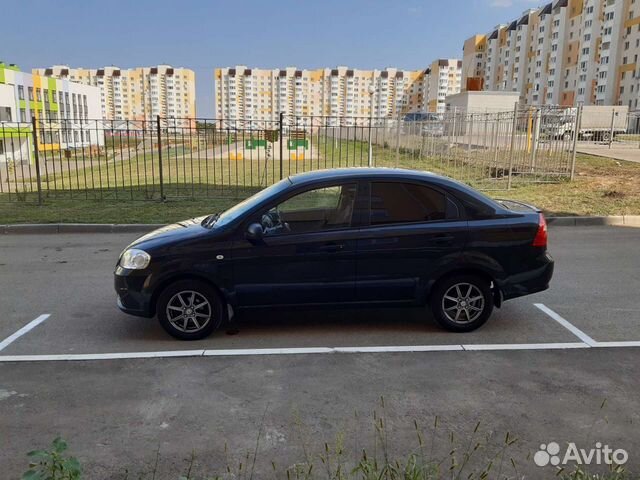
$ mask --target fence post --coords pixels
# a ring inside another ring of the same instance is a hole
[[[283,178],[283,147],[284,137],[283,132],[284,112],[279,112],[279,135],[280,139],[279,152],[280,180],[284,179]]]
[[[397,168],[399,164],[400,152],[400,129],[401,115],[402,114],[398,113],[397,121],[396,138],[396,142],[395,163],[395,167]]]
[[[571,168],[570,175],[570,180],[572,181],[574,180],[576,159],[577,141],[579,134],[581,126],[582,114],[582,110],[583,106],[580,104],[578,107],[576,115],[574,133],[573,131],[572,146]]]
[[[537,160],[537,154],[539,139],[541,123],[542,115],[542,111],[543,110],[539,109],[533,118],[532,138],[531,155],[531,161],[530,165],[531,173],[534,173],[535,168]]]
[[[164,195],[163,174],[162,152],[161,131],[161,124],[160,115],[157,115],[156,121],[157,127],[158,147],[159,169],[158,168],[159,174],[160,200],[163,203],[165,199]]]
[[[615,120],[616,114],[615,107],[612,107],[611,125],[610,129],[609,142],[608,148],[611,149],[614,134]]]
[[[38,205],[42,205],[42,193],[41,178],[39,158],[38,146],[36,126],[37,126],[35,116],[32,116],[32,137],[34,153],[34,158],[36,170],[36,175],[38,195]],[[16,186],[16,192],[17,190],[17,184]]]
[[[518,106],[518,102],[516,102],[514,106],[514,111],[512,127],[509,160],[508,178],[508,182],[507,189],[510,190],[512,186],[513,163],[513,159],[515,146],[515,140],[517,124]]]

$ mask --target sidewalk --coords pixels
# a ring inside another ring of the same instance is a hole
[[[614,142],[610,149],[608,144],[597,144],[589,142],[578,142],[577,147],[577,152],[586,154],[615,159],[640,163],[640,148],[639,144],[633,143],[622,143]]]

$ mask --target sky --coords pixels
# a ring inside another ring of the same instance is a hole
[[[317,68],[341,65],[365,69],[392,67],[407,69],[422,69],[438,58],[461,58],[463,41],[475,33],[485,33],[496,25],[513,20],[525,10],[539,6],[544,2],[525,0],[263,0],[101,0],[1,0],[3,22],[0,61],[18,64],[23,71],[56,64],[92,68],[114,65],[124,68],[165,64],[193,69],[196,74],[198,116],[211,118],[214,114],[213,68],[240,65],[258,68],[278,68],[282,67]]]

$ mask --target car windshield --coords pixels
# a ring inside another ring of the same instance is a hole
[[[252,196],[246,199],[220,214],[214,223],[217,226],[227,225],[235,220],[245,212],[251,209],[270,197],[285,190],[291,183],[290,179],[286,178],[273,185],[258,192]]]

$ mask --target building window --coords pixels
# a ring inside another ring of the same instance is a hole
[[[25,109],[20,109],[20,121],[23,122],[27,122],[26,111]]]
[[[18,87],[18,95],[20,100],[24,100],[24,86],[20,85]]]
[[[37,101],[41,101],[42,99],[41,89],[40,88],[36,88],[36,99]]]
[[[34,99],[33,91],[33,87],[28,87],[28,97],[29,101],[33,101]]]

